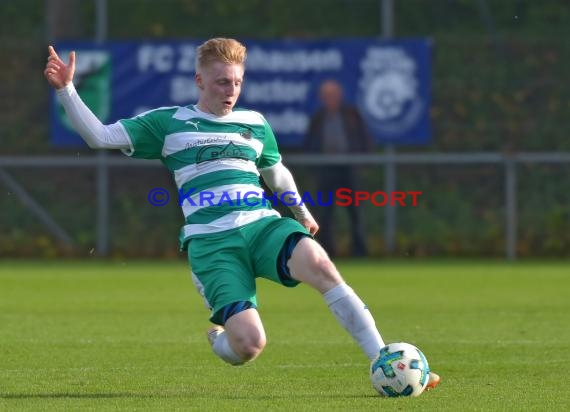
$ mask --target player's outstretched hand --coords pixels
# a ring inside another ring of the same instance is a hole
[[[299,221],[310,233],[310,234],[314,236],[318,231],[319,230],[319,226],[313,217],[309,214],[309,215],[299,219]]]
[[[49,45],[48,50],[49,55],[44,73],[45,76],[50,85],[56,89],[61,89],[71,82],[73,78],[75,70],[75,53],[73,50],[69,55],[69,63],[66,65],[60,58],[53,47]]]

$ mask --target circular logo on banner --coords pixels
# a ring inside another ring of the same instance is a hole
[[[362,76],[359,82],[358,105],[363,117],[368,121],[369,127],[383,137],[396,139],[404,136],[407,131],[414,127],[421,118],[425,105],[419,93],[419,81],[416,75],[416,62],[402,49],[395,47],[370,47],[360,64]]]

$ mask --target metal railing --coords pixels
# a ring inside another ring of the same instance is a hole
[[[452,153],[397,153],[389,152],[385,154],[339,155],[312,155],[298,154],[284,155],[284,162],[290,166],[365,165],[383,166],[387,169],[401,164],[432,165],[502,164],[504,168],[505,240],[506,259],[516,259],[517,229],[518,223],[517,188],[517,163],[534,164],[551,164],[570,163],[570,152],[540,152],[500,153],[496,152]],[[8,169],[27,168],[94,168],[97,172],[96,189],[97,193],[96,246],[99,255],[106,256],[109,251],[109,168],[154,167],[163,166],[158,160],[146,161],[118,156],[109,156],[105,151],[92,156],[73,157],[69,156],[0,156],[0,184],[7,186],[53,235],[65,244],[73,244],[73,239],[54,220],[38,202],[8,173]],[[390,245],[395,245],[395,238],[397,230],[397,207],[385,207],[385,241],[387,252],[392,252]],[[392,173],[390,178],[394,181],[385,180],[385,192],[391,187],[396,187],[397,174]]]

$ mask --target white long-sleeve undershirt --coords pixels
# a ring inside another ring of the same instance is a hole
[[[132,150],[129,136],[123,126],[118,122],[108,125],[104,125],[85,104],[78,94],[72,82],[62,88],[55,91],[60,102],[64,108],[72,126],[76,132],[80,135],[90,148],[97,149],[115,149]]]
[[[290,171],[280,161],[269,168],[260,169],[260,173],[268,187],[275,193],[279,193],[280,195],[286,192],[290,192],[295,193],[288,198],[287,202],[292,204],[289,208],[297,220],[301,220],[311,215],[305,204],[301,204],[301,197],[299,193],[293,177]]]

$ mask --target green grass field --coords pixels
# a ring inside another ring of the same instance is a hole
[[[0,410],[197,410],[201,411],[248,410],[326,411],[403,410],[465,411],[476,410],[569,410],[570,330],[570,263],[432,262],[339,262],[338,267],[371,308],[386,342],[407,341],[420,347],[426,354],[432,368],[443,376],[441,387],[414,399],[383,399],[374,394],[368,379],[368,362],[346,332],[338,326],[318,294],[304,286],[289,290],[260,280],[259,287],[260,310],[269,339],[267,349],[256,362],[239,368],[228,366],[213,355],[205,338],[207,313],[193,288],[185,262],[45,262],[29,263],[0,261]]]

